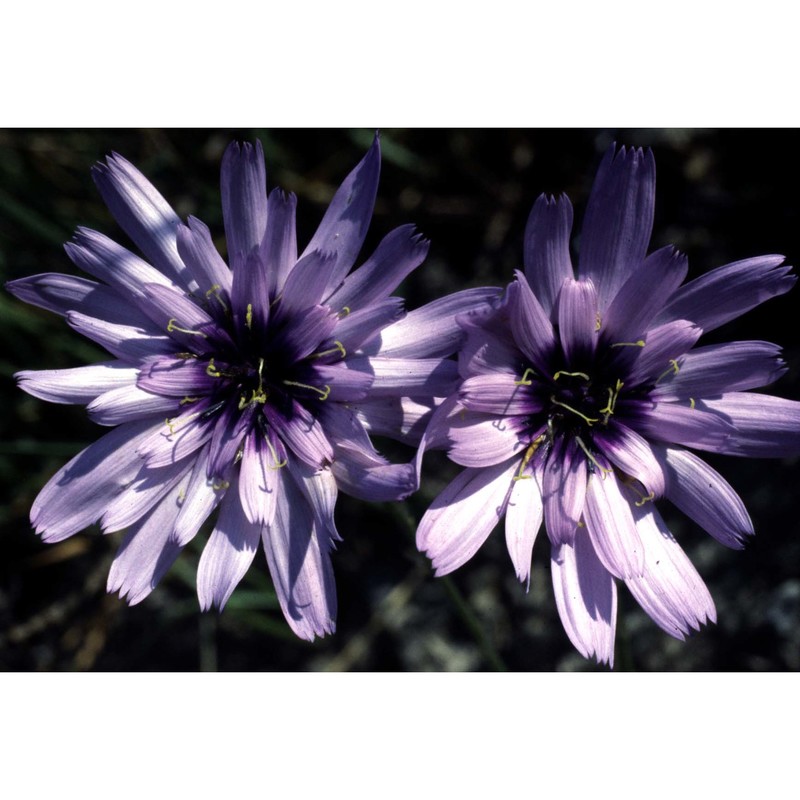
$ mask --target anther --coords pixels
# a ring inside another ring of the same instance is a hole
[[[610,387],[606,387],[609,394],[609,399],[605,408],[600,409],[599,413],[604,414],[603,423],[606,426],[610,417],[614,412],[619,393],[624,384],[619,378],[616,382],[615,388],[613,391]]]
[[[222,377],[222,374],[214,364],[214,358],[211,358],[206,368],[206,373],[210,376],[216,378]]]
[[[551,395],[550,402],[561,407],[562,407],[581,418],[590,426],[594,423],[599,421],[599,418],[591,418],[574,408],[556,399],[555,395]]]
[[[195,402],[199,399],[198,397],[194,397],[184,396],[184,398],[180,401],[179,405],[183,406],[184,405],[190,404]]]
[[[640,507],[644,506],[648,502],[655,500],[655,495],[652,490],[648,495],[640,497],[642,498],[634,503],[636,507]]]
[[[215,480],[212,484],[212,488],[214,491],[227,490],[230,486],[230,482],[226,480]]]
[[[195,331],[181,327],[176,324],[178,318],[171,318],[168,323],[167,328],[167,332],[172,332],[176,331],[191,335],[196,335],[200,336],[204,338],[208,338],[206,334],[199,331]]]
[[[600,313],[598,312],[600,311],[596,312],[595,327],[595,332],[599,331],[601,327],[602,319]]]
[[[526,368],[525,372],[520,380],[514,382],[514,385],[520,386],[521,385],[530,386],[533,382],[527,377],[530,375],[536,376],[536,372],[530,368]]]
[[[253,308],[252,304],[248,304],[247,307],[245,324],[248,329],[252,329],[253,312]]]
[[[558,380],[560,376],[564,375],[572,377],[579,377],[584,379],[589,382],[591,379],[589,375],[585,373],[581,372],[576,372],[558,371],[553,375],[553,380]]]
[[[609,345],[612,347],[628,347],[626,346],[635,347],[644,347],[646,343],[641,339],[634,342],[624,342],[616,343]]]
[[[349,306],[344,306],[338,316],[341,319],[347,316],[351,313],[351,310]]]
[[[691,397],[689,399],[690,403],[690,407],[691,409],[695,409],[696,406],[695,399]]]

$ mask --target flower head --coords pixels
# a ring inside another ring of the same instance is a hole
[[[185,225],[149,181],[130,163],[116,153],[94,169],[94,178],[108,207],[148,261],[92,230],[80,229],[65,249],[74,263],[97,281],[54,273],[10,282],[8,289],[21,299],[62,314],[73,328],[103,346],[114,359],[74,369],[19,372],[19,386],[34,396],[57,403],[86,403],[92,420],[115,429],[76,456],[49,481],[32,505],[31,522],[45,541],[57,542],[99,521],[106,532],[128,529],[111,569],[108,586],[134,604],[145,598],[218,505],[220,513],[199,562],[197,585],[201,608],[223,607],[263,543],[278,598],[290,627],[308,640],[334,631],[337,602],[329,553],[338,537],[333,518],[338,490],[372,500],[400,499],[415,489],[415,472],[409,464],[393,465],[375,451],[361,417],[402,437],[401,427],[418,429],[433,396],[451,391],[456,368],[421,339],[416,319],[429,319],[457,338],[456,325],[437,307],[418,310],[407,323],[401,300],[390,293],[425,257],[428,245],[409,225],[390,232],[358,270],[351,271],[365,237],[375,201],[380,165],[379,138],[337,191],[311,241],[299,256],[295,231],[296,197],[274,188],[268,195],[261,144],[229,145],[221,166],[222,208],[229,263],[215,249],[208,226],[191,216]]]
[[[613,664],[617,580],[622,580],[646,612],[666,631],[679,639],[716,616],[713,602],[701,578],[665,525],[653,501],[664,496],[723,544],[738,549],[753,530],[747,511],[731,485],[691,450],[759,457],[780,456],[800,452],[800,403],[746,391],[771,383],[785,371],[777,345],[753,341],[695,347],[700,335],[787,291],[795,282],[781,256],[764,256],[726,265],[684,285],[688,259],[669,246],[646,255],[653,222],[655,167],[652,152],[610,148],[602,162],[589,201],[582,233],[578,279],[574,274],[569,251],[572,211],[567,197],[537,199],[526,230],[524,266],[494,308],[458,317],[467,337],[459,355],[460,386],[434,414],[420,448],[447,447],[450,459],[466,468],[433,502],[419,525],[416,544],[432,558],[438,576],[454,571],[475,553],[504,514],[507,547],[519,580],[529,582],[532,548],[543,519],[551,546],[552,577],[558,610],[569,639],[584,656]]]

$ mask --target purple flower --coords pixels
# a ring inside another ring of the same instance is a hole
[[[588,204],[581,240],[579,279],[575,279],[568,247],[573,214],[569,199],[538,197],[525,232],[524,273],[519,272],[494,308],[459,316],[467,338],[459,354],[460,387],[434,413],[420,448],[447,447],[451,460],[467,468],[435,499],[418,526],[417,546],[431,557],[438,576],[447,574],[468,561],[504,515],[507,547],[519,580],[529,582],[532,548],[543,519],[551,545],[552,578],[559,615],[571,642],[584,655],[612,665],[617,602],[616,579],[623,580],[642,607],[662,629],[680,639],[717,615],[703,581],[665,525],[653,501],[664,496],[722,544],[739,549],[753,530],[747,511],[731,485],[691,450],[757,457],[778,457],[800,453],[800,403],[746,391],[772,383],[785,371],[778,346],[757,340],[695,347],[700,335],[789,290],[795,281],[779,255],[762,256],[726,265],[683,285],[688,259],[670,246],[646,255],[653,222],[655,166],[651,152],[610,148],[602,162]]]
[[[46,542],[59,542],[98,521],[106,532],[128,529],[110,571],[108,587],[134,604],[146,597],[218,505],[219,515],[199,563],[197,586],[201,608],[223,607],[262,544],[281,607],[292,630],[307,640],[335,630],[336,596],[330,554],[338,537],[333,512],[339,490],[367,500],[400,499],[415,489],[416,477],[412,464],[393,465],[375,451],[365,426],[417,442],[435,395],[446,396],[455,386],[456,366],[443,358],[461,335],[452,315],[473,304],[475,290],[404,315],[402,300],[390,292],[424,260],[429,245],[407,225],[390,232],[358,270],[350,273],[365,237],[375,201],[380,165],[378,137],[370,150],[338,190],[305,251],[298,257],[295,230],[296,196],[274,189],[268,194],[261,144],[230,145],[223,158],[221,172],[222,205],[229,264],[217,253],[208,227],[193,217],[185,225],[149,181],[125,159],[115,154],[94,168],[94,178],[108,207],[149,263],[94,230],[79,229],[66,251],[75,264],[98,281],[58,274],[39,275],[7,284],[16,297],[65,316],[70,326],[104,347],[114,359],[74,369],[19,372],[19,386],[38,398],[59,403],[84,403],[92,420],[116,428],[76,456],[49,481],[32,505],[31,522]]]

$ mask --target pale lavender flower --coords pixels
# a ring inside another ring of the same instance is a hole
[[[208,227],[193,217],[184,225],[158,191],[134,166],[116,153],[94,169],[95,182],[114,217],[147,258],[148,263],[100,233],[80,228],[66,251],[75,264],[101,282],[59,274],[45,274],[9,283],[9,290],[23,300],[64,315],[71,326],[111,352],[113,360],[71,369],[21,372],[16,376],[22,389],[50,402],[88,404],[88,414],[100,425],[119,426],[72,459],[46,485],[32,505],[31,522],[46,542],[62,541],[99,520],[104,532],[128,529],[111,568],[107,587],[134,605],[146,597],[218,505],[219,517],[199,560],[197,587],[201,608],[223,607],[262,544],[283,613],[297,636],[312,639],[335,630],[336,596],[330,554],[338,537],[333,517],[338,490],[369,500],[400,499],[415,489],[416,477],[411,464],[392,465],[374,449],[365,425],[416,441],[434,395],[444,396],[454,388],[455,365],[442,359],[462,334],[452,317],[482,294],[474,290],[404,315],[402,300],[390,292],[424,260],[429,245],[408,225],[390,232],[360,268],[350,273],[366,235],[377,192],[381,154],[377,135],[368,153],[337,191],[312,239],[298,259],[295,229],[296,197],[274,188],[268,196],[262,146],[231,144],[221,166],[222,206],[229,264],[216,251]]]
[[[525,235],[524,266],[494,308],[459,316],[467,338],[459,354],[460,387],[435,413],[419,448],[447,447],[450,459],[466,467],[433,502],[418,526],[417,546],[431,557],[438,576],[448,574],[469,560],[504,515],[506,544],[519,580],[529,583],[533,544],[543,519],[551,546],[552,577],[558,611],[571,642],[585,656],[613,664],[618,578],[659,626],[679,639],[717,615],[704,582],[665,525],[653,501],[664,496],[722,544],[739,549],[753,530],[747,511],[733,488],[692,450],[756,457],[778,457],[800,453],[800,403],[746,391],[771,383],[785,371],[777,346],[757,340],[695,347],[698,338],[770,298],[784,293],[796,282],[779,255],[762,256],[722,266],[682,286],[688,259],[669,246],[646,255],[653,222],[655,167],[652,152],[611,148],[605,155],[592,190],[581,237],[579,279],[575,279],[569,251],[572,211],[568,198],[539,197],[532,210]]]

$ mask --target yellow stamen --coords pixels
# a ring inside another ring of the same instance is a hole
[[[191,335],[196,335],[200,336],[204,338],[208,338],[206,334],[199,331],[195,331],[181,327],[176,324],[178,318],[171,318],[168,323],[167,328],[167,332],[172,332],[176,331]]]
[[[248,304],[247,307],[245,324],[248,329],[252,329],[253,312],[253,308],[252,304]]]
[[[340,341],[336,340],[334,343],[335,347],[331,349],[313,354],[308,358],[319,358],[328,355],[336,353],[340,353],[342,358],[345,358],[347,354],[346,350],[344,346]]]
[[[330,385],[325,385],[323,389],[298,382],[283,380],[284,385],[294,386],[307,389],[316,392],[322,397],[319,398],[323,401],[327,400],[328,396],[330,395],[331,389]]]
[[[601,316],[599,312],[596,312],[595,329],[595,331],[599,331],[601,327]]]
[[[599,418],[591,418],[585,415],[576,409],[556,399],[556,398],[553,394],[549,400],[556,405],[560,406],[582,418],[590,426],[599,421]]]
[[[669,364],[671,365],[656,379],[656,385],[668,375],[672,373],[672,374],[677,375],[680,368],[677,359],[670,359]]]
[[[634,347],[644,347],[646,343],[641,339],[634,342],[624,342],[616,343],[609,345],[612,347],[625,347],[629,346]]]
[[[530,375],[536,376],[536,372],[531,368],[527,368],[523,374],[522,378],[519,380],[514,382],[514,385],[521,385],[530,386],[533,382],[527,377]]]
[[[226,480],[215,480],[213,484],[212,483],[212,488],[214,491],[218,491],[230,488],[230,482]]]
[[[349,315],[351,312],[351,310],[349,306],[344,306],[338,316],[339,316],[340,319],[345,317]]]
[[[689,399],[690,403],[690,407],[691,409],[695,409],[696,406],[695,399],[690,397]]]
[[[613,472],[614,470],[601,466],[594,456],[586,446],[580,437],[576,436],[575,439],[590,461],[596,468],[600,470],[604,478],[605,475]]]
[[[206,291],[206,298],[210,299],[213,296],[222,306],[227,313],[229,310],[227,305],[222,298],[221,293],[222,287],[218,284],[214,284],[210,289]]]
[[[219,378],[223,376],[223,375],[214,364],[214,358],[212,357],[209,361],[209,363],[206,368],[206,371],[208,375],[215,378]]]
[[[606,426],[610,417],[614,412],[615,407],[621,388],[625,385],[622,381],[618,379],[614,391],[610,387],[606,388],[609,394],[609,399],[606,407],[600,410],[599,413],[604,414],[603,423]]]
[[[278,455],[273,445],[269,439],[265,437],[265,440],[272,456],[274,464],[269,465],[269,469],[274,470],[279,469],[283,467],[288,463],[286,459],[279,461],[278,459]]]
[[[579,377],[584,379],[587,381],[591,380],[590,376],[585,373],[581,372],[576,372],[558,371],[553,375],[553,380],[558,380],[561,375],[564,375],[574,377]]]
[[[194,397],[184,396],[184,398],[180,401],[179,405],[183,406],[184,405],[196,402],[199,398],[198,397]]]
[[[648,502],[655,500],[655,494],[651,491],[648,495],[640,497],[642,498],[634,503],[636,507],[640,507],[644,506]]]
[[[531,478],[531,475],[523,475],[524,470],[525,470],[536,452],[546,438],[546,434],[542,434],[530,443],[526,451],[521,462],[518,474],[512,480],[517,481]]]

